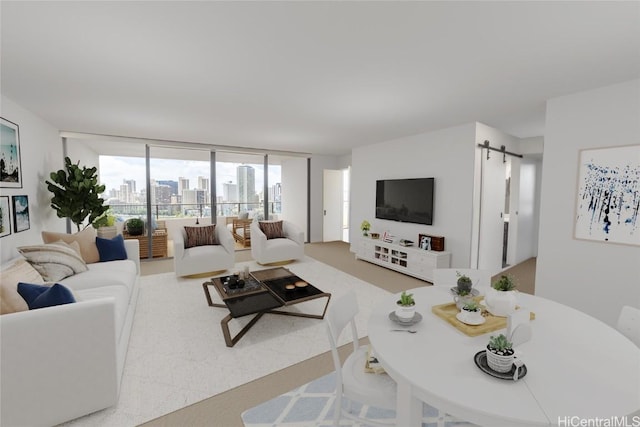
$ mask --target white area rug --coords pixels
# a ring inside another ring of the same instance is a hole
[[[266,315],[232,348],[226,347],[219,322],[229,313],[225,308],[208,307],[202,286],[206,278],[190,279],[177,277],[172,273],[141,277],[141,289],[126,362],[119,401],[115,406],[75,420],[65,425],[74,426],[134,426],[233,388],[329,350],[325,327],[323,320],[276,315]],[[322,263],[307,257],[284,267],[336,298],[350,289],[356,292],[360,309],[357,321],[359,336],[367,336],[367,323],[371,310],[388,292]],[[290,308],[320,314],[325,298],[299,304]],[[230,321],[230,327],[233,335],[253,317],[248,316]],[[251,271],[266,268],[252,261],[236,264],[236,271],[248,264]],[[214,288],[210,293],[218,301]]]

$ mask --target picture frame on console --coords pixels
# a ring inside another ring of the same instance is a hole
[[[418,240],[420,249],[427,250],[431,250],[431,236],[423,234],[419,234],[419,236]]]

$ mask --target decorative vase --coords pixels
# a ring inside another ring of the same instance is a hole
[[[409,321],[413,319],[415,315],[415,305],[405,306],[398,304],[397,303],[397,307],[395,311],[396,317],[397,317],[401,320],[405,321]]]
[[[110,239],[116,236],[117,234],[117,227],[115,226],[102,226],[104,227],[99,227],[97,230],[97,236],[101,238]]]
[[[490,288],[485,295],[485,303],[489,312],[495,316],[502,317],[506,317],[516,309],[517,302],[516,291],[500,291]]]
[[[368,230],[363,230],[363,236],[368,236]]]
[[[487,346],[486,355],[489,368],[495,371],[500,373],[504,373],[508,372],[512,369],[514,358],[513,350],[510,355],[500,355],[489,349],[489,346]]]

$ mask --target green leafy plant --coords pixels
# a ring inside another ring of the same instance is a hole
[[[516,287],[515,281],[512,276],[508,275],[502,275],[499,279],[492,284],[492,286],[495,290],[502,291],[513,291]]]
[[[398,302],[399,305],[404,306],[411,306],[415,305],[415,301],[413,297],[413,294],[409,294],[405,291],[403,291]]]
[[[366,220],[363,220],[360,227],[361,231],[363,231],[363,235],[365,235],[366,236],[371,227],[370,223]]]
[[[501,334],[497,336],[491,336],[488,345],[488,349],[497,354],[502,355],[508,355],[513,354],[512,343],[508,340],[504,334]]]
[[[463,309],[468,311],[472,311],[474,312],[479,310],[479,304],[474,300],[470,300],[464,304]]]
[[[130,218],[125,224],[126,229],[128,234],[133,236],[142,235],[144,232],[144,222],[142,219],[138,218]]]
[[[94,228],[106,227],[110,227],[115,225],[116,219],[115,215],[114,215],[108,210],[104,213],[93,221],[92,224]]]
[[[58,218],[69,218],[76,226],[80,232],[81,226],[88,217],[88,223],[82,228],[85,228],[108,210],[109,206],[104,204],[104,200],[98,196],[105,191],[106,187],[98,184],[97,167],[80,167],[79,163],[73,164],[69,157],[65,157],[65,169],[50,173],[50,181],[45,181],[48,189],[53,195],[51,199],[51,207],[56,210]]]

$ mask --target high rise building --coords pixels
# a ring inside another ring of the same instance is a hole
[[[151,195],[151,200],[153,204],[167,204],[171,203],[171,199],[172,193],[171,187],[164,185],[156,185],[151,187],[152,192]]]
[[[178,195],[182,195],[183,194],[183,190],[188,190],[189,188],[189,180],[188,178],[180,177],[178,179]]]
[[[204,190],[208,192],[209,190],[209,178],[201,177],[203,176],[198,176],[197,179],[197,189]]]
[[[238,202],[248,204],[257,202],[257,199],[255,189],[255,170],[253,167],[246,165],[237,166],[238,199]]]
[[[129,190],[128,190],[130,194],[136,193],[136,182],[135,180],[131,180],[123,179],[123,183],[128,186]]]
[[[222,188],[223,192],[222,197],[222,202],[238,202],[238,186],[230,181],[230,182],[222,184]]]

